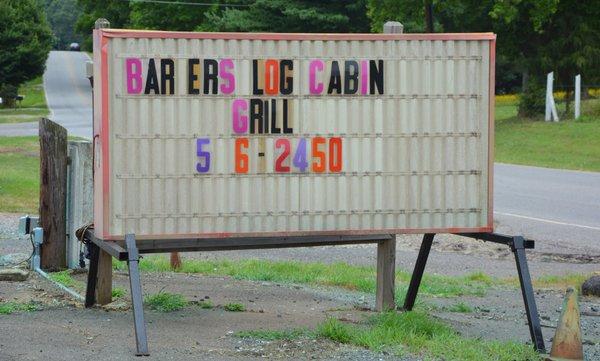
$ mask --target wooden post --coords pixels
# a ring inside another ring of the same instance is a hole
[[[104,305],[112,302],[112,256],[100,248],[99,253],[98,274],[97,279],[96,298],[96,302],[101,305]]]
[[[376,310],[381,311],[392,310],[396,308],[395,301],[395,268],[396,240],[390,240],[379,242],[377,248],[377,272],[376,295]],[[403,33],[403,25],[398,22],[387,21],[384,25],[384,33]]]
[[[67,133],[66,129],[48,119],[42,118],[39,122],[40,160],[40,185],[39,206],[40,224],[44,231],[44,238],[41,247],[41,268],[50,271],[60,270],[66,268],[66,201],[67,179]]]
[[[395,239],[379,242],[377,249],[377,273],[376,296],[376,311],[383,311],[395,309],[395,265],[396,243]]]
[[[71,269],[79,268],[79,259],[80,243],[75,234],[76,230],[93,222],[93,169],[92,144],[88,141],[68,141],[68,156],[69,162],[68,171],[67,204],[67,266]]]
[[[170,265],[172,270],[175,270],[181,267],[181,259],[179,253],[180,252],[171,252],[170,257]]]

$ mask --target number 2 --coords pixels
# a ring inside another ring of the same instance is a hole
[[[284,147],[283,151],[276,161],[275,168],[275,172],[290,172],[290,166],[284,166],[283,163],[290,154],[290,148],[291,148],[289,139],[283,138],[276,140],[275,147],[278,149]]]

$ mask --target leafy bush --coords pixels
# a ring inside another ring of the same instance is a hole
[[[525,91],[521,95],[519,99],[519,103],[518,112],[519,116],[528,117],[530,118],[542,116],[545,112],[545,90],[543,86],[536,81],[531,80],[528,85]]]
[[[243,304],[237,303],[229,303],[223,306],[226,311],[235,312],[241,312],[245,311],[245,307]]]

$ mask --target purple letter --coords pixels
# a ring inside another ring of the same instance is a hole
[[[247,101],[243,99],[234,99],[232,106],[232,110],[233,118],[232,116],[233,129],[235,133],[242,134],[247,132],[248,128],[248,118],[246,115],[242,115],[240,110],[247,110],[248,106]]]
[[[317,82],[316,76],[317,71],[323,71],[324,67],[324,64],[322,60],[312,60],[309,66],[309,86],[310,94],[317,95],[323,93],[324,86],[322,82]]]
[[[137,58],[127,58],[126,61],[127,90],[128,94],[139,94],[142,90],[142,74],[141,76],[142,67],[141,60]],[[135,71],[133,70],[135,65]]]

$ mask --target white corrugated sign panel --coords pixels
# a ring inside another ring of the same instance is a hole
[[[491,231],[491,128],[494,44],[494,34],[388,35],[349,35],[215,34],[103,30],[95,32],[95,131],[96,139],[95,220],[98,236],[109,239],[133,233],[140,238],[177,238],[195,236],[288,235],[482,231]]]

